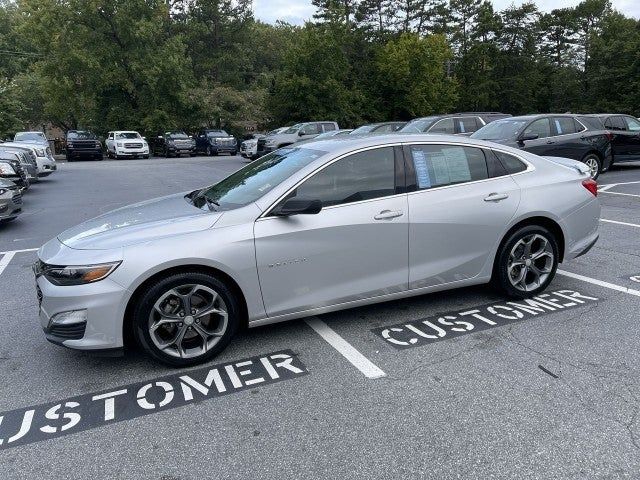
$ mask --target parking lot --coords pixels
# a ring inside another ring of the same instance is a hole
[[[158,479],[239,478],[637,478],[640,462],[640,164],[617,167],[599,178],[602,216],[600,241],[588,254],[563,266],[541,303],[511,302],[486,287],[467,288],[375,305],[254,329],[241,333],[212,364],[177,371],[163,366],[134,351],[113,359],[67,350],[46,342],[40,327],[31,265],[36,258],[34,250],[64,229],[119,206],[212,183],[246,164],[240,157],[198,157],[192,158],[60,163],[58,172],[32,187],[24,198],[24,212],[19,219],[0,228],[0,285],[3,334],[0,338],[0,463],[3,478],[149,478]],[[438,332],[435,320],[463,321],[455,334]],[[76,405],[83,418],[59,416],[56,404]]]

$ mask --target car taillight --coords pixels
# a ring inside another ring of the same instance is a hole
[[[598,192],[598,188],[597,183],[595,180],[591,179],[586,179],[582,181],[582,185],[592,194],[596,197],[597,197]]]
[[[614,135],[613,133],[609,131],[605,131],[605,135],[609,141],[612,141],[614,137]]]

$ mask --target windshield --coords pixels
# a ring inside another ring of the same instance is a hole
[[[293,134],[297,133],[300,129],[302,125],[303,124],[297,124],[291,127],[290,127],[283,132],[281,133],[288,134]]]
[[[188,139],[189,137],[183,132],[168,132],[164,134],[166,135],[165,136],[170,139]]]
[[[46,140],[44,133],[40,132],[17,132],[14,138],[15,141],[27,141],[34,140],[39,141]]]
[[[426,117],[414,120],[407,123],[404,127],[399,130],[399,132],[408,133],[419,133],[426,132],[439,117]]]
[[[119,132],[121,133],[116,133],[116,139],[137,139],[141,138],[140,134],[136,132]]]
[[[376,126],[377,125],[364,125],[362,126],[357,128],[350,133],[351,134],[362,134],[371,132]]]
[[[210,137],[225,137],[229,136],[227,132],[223,130],[219,131],[213,131],[207,132],[207,136]]]
[[[303,148],[282,148],[263,157],[239,170],[217,184],[192,193],[195,205],[202,208],[202,202],[198,204],[198,199],[204,197],[216,205],[218,210],[228,210],[246,205],[259,199],[294,173],[312,162],[326,153],[322,151]]]
[[[93,140],[97,138],[96,137],[93,133],[86,131],[74,131],[68,133],[67,138],[70,139]]]
[[[529,120],[502,119],[504,120],[498,120],[490,123],[481,128],[471,135],[471,138],[486,140],[494,140],[516,138],[521,130],[529,123]]]

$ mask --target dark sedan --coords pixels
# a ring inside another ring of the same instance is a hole
[[[582,115],[562,114],[544,114],[513,117],[494,121],[472,134],[471,138],[487,140],[517,148],[542,156],[564,157],[580,161],[589,166],[592,178],[597,178],[602,171],[606,171],[610,166],[612,161],[610,137],[610,133],[604,130],[600,122],[596,122],[592,117]]]
[[[617,114],[598,114],[594,116],[603,121],[603,125],[611,134],[612,156],[613,156],[612,163],[618,163],[640,161],[640,121],[636,118],[629,115]]]

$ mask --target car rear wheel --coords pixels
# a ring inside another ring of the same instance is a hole
[[[592,153],[585,156],[582,161],[584,163],[589,167],[590,173],[591,178],[596,180],[602,171],[602,163],[598,155]]]
[[[525,226],[510,235],[500,248],[496,260],[492,282],[499,289],[511,297],[526,298],[536,295],[546,289],[555,276],[558,264],[558,245],[555,236],[545,228],[540,226]]]
[[[172,275],[154,283],[145,291],[134,309],[134,333],[137,341],[148,354],[166,364],[174,366],[187,366],[204,362],[212,358],[226,347],[238,329],[240,310],[235,296],[229,288],[215,276],[204,273],[193,272]]]

